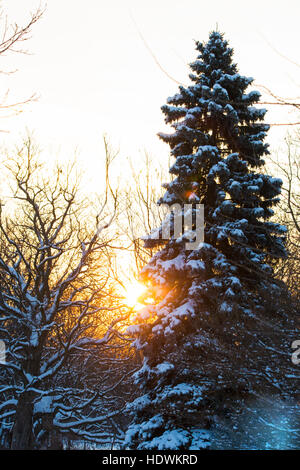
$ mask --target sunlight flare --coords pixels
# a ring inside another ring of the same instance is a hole
[[[147,291],[147,287],[139,282],[135,281],[126,286],[125,291],[125,296],[124,294],[126,304],[130,307],[136,309],[134,310],[138,310],[144,307],[144,304],[140,302],[140,297]]]

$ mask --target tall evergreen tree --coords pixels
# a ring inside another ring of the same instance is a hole
[[[180,86],[178,91],[162,108],[166,121],[175,130],[170,134],[159,133],[160,138],[171,147],[171,155],[177,159],[169,171],[175,178],[164,186],[167,190],[158,204],[180,204],[183,210],[185,204],[191,204],[195,215],[198,204],[204,204],[204,241],[192,250],[186,250],[186,242],[195,239],[196,225],[179,237],[171,234],[168,240],[148,238],[145,246],[158,246],[158,251],[140,274],[155,301],[138,313],[136,325],[131,327],[131,332],[136,334],[135,344],[143,356],[143,365],[136,375],[136,380],[144,394],[129,406],[134,418],[128,430],[125,444],[128,448],[151,449],[198,449],[209,445],[209,429],[219,417],[239,407],[244,399],[257,391],[271,392],[282,387],[276,344],[283,340],[280,335],[282,326],[286,320],[284,309],[273,308],[269,298],[277,298],[282,288],[274,278],[273,270],[276,259],[286,256],[284,245],[285,227],[271,221],[281,188],[281,180],[258,171],[265,164],[263,157],[269,154],[268,145],[264,142],[269,126],[262,122],[267,110],[253,106],[259,101],[260,95],[257,91],[245,92],[254,79],[241,76],[232,60],[233,52],[220,32],[212,32],[207,43],[196,42],[197,58],[190,66],[192,83],[189,87]]]

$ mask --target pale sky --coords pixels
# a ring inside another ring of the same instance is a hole
[[[102,135],[107,132],[115,146],[120,146],[122,158],[129,155],[138,160],[140,150],[146,149],[152,153],[154,158],[167,161],[168,147],[157,139],[156,133],[165,129],[163,118],[160,108],[177,89],[177,85],[161,71],[140,36],[137,27],[162,67],[176,80],[188,84],[188,68],[186,64],[195,58],[194,39],[207,41],[209,32],[218,24],[218,29],[224,32],[234,50],[240,73],[254,77],[258,84],[262,84],[283,97],[296,97],[300,95],[300,66],[293,64],[278,54],[275,49],[292,61],[299,62],[300,26],[300,0],[242,2],[234,0],[150,0],[48,0],[46,11],[40,22],[33,27],[32,38],[26,46],[32,55],[12,55],[1,58],[1,69],[19,69],[15,75],[1,75],[3,95],[9,87],[11,100],[25,98],[36,92],[40,97],[39,102],[29,104],[18,117],[2,118],[0,128],[10,132],[1,134],[2,142],[7,145],[21,139],[26,127],[34,132],[39,144],[53,155],[60,151],[60,155],[70,157],[76,148],[91,178],[96,181],[99,164],[103,158]],[[39,5],[39,0],[2,0],[2,5],[11,22],[24,23],[28,17],[29,12]],[[294,122],[300,119],[285,108],[273,106],[267,114],[267,122]],[[287,128],[272,128],[268,141],[277,145]]]

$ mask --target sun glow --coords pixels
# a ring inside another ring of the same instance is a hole
[[[126,287],[125,292],[125,301],[128,306],[135,309],[136,310],[138,310],[144,307],[144,304],[139,301],[139,298],[146,292],[147,288],[146,286],[136,281],[132,283],[131,283]]]

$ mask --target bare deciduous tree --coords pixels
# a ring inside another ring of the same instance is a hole
[[[108,395],[117,388],[127,373],[119,366],[127,359],[122,349],[123,332],[117,327],[126,321],[128,313],[114,297],[114,292],[107,268],[106,254],[112,241],[106,230],[112,222],[113,216],[103,219],[108,202],[108,192],[91,228],[84,202],[78,200],[78,183],[72,172],[57,166],[52,177],[48,176],[43,167],[32,154],[32,143],[30,139],[14,160],[7,165],[13,178],[14,192],[12,199],[13,205],[8,211],[2,206],[0,225],[0,336],[6,343],[6,363],[0,367],[5,373],[0,391],[0,422],[11,434],[11,449],[24,449],[42,445],[50,431],[66,433],[96,440],[103,436],[103,424],[114,426],[119,437],[121,432],[113,420],[122,410],[121,402],[109,403]],[[108,360],[114,362],[117,370],[117,382],[112,382],[111,376],[113,368],[101,367],[101,360],[106,364]],[[107,183],[116,212],[117,199],[106,177]],[[95,378],[95,358],[99,360],[98,378]],[[94,380],[86,375],[93,370]],[[76,361],[82,362],[83,366],[76,365]]]
[[[9,23],[7,17],[4,13],[3,9],[0,8],[0,56],[5,57],[7,54],[12,53],[27,54],[28,50],[23,46],[31,37],[32,27],[39,21],[44,13],[44,8],[39,7],[36,11],[30,14],[30,18],[25,24],[21,26],[16,23]],[[14,102],[8,102],[8,96],[9,92],[7,91],[2,97],[0,101],[0,111],[7,111],[8,109],[17,112],[21,106],[30,102],[37,98],[35,94],[27,98]],[[15,70],[7,70],[1,69],[0,73],[5,74],[11,74],[17,71]]]
[[[277,168],[283,180],[283,185],[282,198],[278,215],[283,223],[287,226],[288,230],[287,237],[287,246],[289,254],[288,258],[280,263],[278,270],[278,274],[282,280],[284,280],[288,286],[290,291],[296,300],[300,301],[300,289],[299,285],[300,275],[300,257],[299,255],[300,245],[300,161],[299,134],[297,133],[293,136],[288,136],[286,140],[286,152],[287,158],[284,162],[280,157],[276,160],[273,159],[273,163]]]

